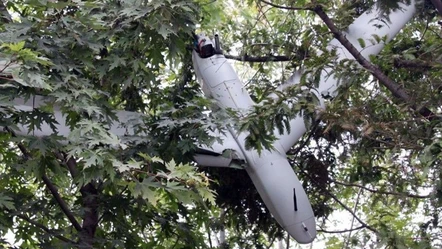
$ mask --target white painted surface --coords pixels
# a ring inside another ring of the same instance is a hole
[[[312,209],[302,186],[293,171],[284,154],[306,131],[303,119],[299,117],[291,121],[291,133],[279,136],[280,140],[276,145],[277,150],[270,152],[266,151],[259,155],[254,151],[245,151],[243,133],[238,136],[231,130],[223,145],[217,144],[213,146],[218,152],[227,147],[231,147],[246,158],[249,165],[246,169],[267,206],[277,221],[300,243],[310,243],[316,235],[315,223]],[[252,106],[253,102],[231,66],[223,56],[217,55],[207,59],[198,58],[194,53],[193,59],[196,64],[196,72],[202,83],[202,87],[205,94],[216,99],[221,108],[231,108],[239,110],[246,110]],[[404,6],[404,10],[393,12],[390,16],[391,24],[382,23],[382,27],[373,26],[381,21],[373,21],[377,15],[376,11],[365,13],[350,26],[347,33],[347,37],[361,52],[365,56],[374,55],[380,52],[384,44],[371,45],[370,41],[374,32],[381,37],[386,35],[390,41],[412,17],[415,11],[414,2],[412,6]],[[337,87],[337,80],[323,71],[317,92],[334,94]],[[59,124],[57,126],[57,134],[68,138],[70,131],[65,124],[65,118],[59,110],[55,110],[54,115]],[[116,135],[121,136],[133,134],[133,128],[123,128],[120,123],[115,122],[108,128]],[[31,103],[16,99],[16,108],[24,110],[29,110],[41,104],[43,100],[38,97]],[[332,40],[329,45],[329,49],[337,49],[339,56],[338,60],[352,57],[336,40]],[[41,130],[33,131],[32,136],[44,136],[54,133],[47,124],[43,124]],[[121,120],[127,120],[131,116],[139,114],[121,111],[117,114]],[[295,74],[287,84],[280,87],[280,88],[299,83],[299,74]],[[364,39],[369,47],[361,48],[357,39],[360,38]],[[28,127],[20,126],[19,132],[26,135],[29,131]],[[293,189],[296,191],[296,202],[299,210],[295,211]],[[323,105],[322,97],[318,95],[321,99],[321,105]]]
[[[307,196],[302,186],[286,158],[284,152],[280,153],[280,147],[276,145],[277,150],[271,151],[263,151],[260,155],[254,150],[246,150],[244,142],[246,135],[245,133],[237,134],[230,126],[229,128],[231,133],[236,141],[247,161],[247,165],[246,170],[253,182],[265,204],[278,223],[296,240],[300,243],[311,243],[316,236],[316,227],[313,211]],[[196,52],[193,52],[193,60],[195,69],[200,83],[206,96],[215,98],[221,108],[230,108],[236,110],[246,110],[253,106],[253,102],[245,88],[230,64],[222,55],[215,55],[209,58],[200,58]]]
[[[377,55],[384,47],[386,43],[383,42],[377,43],[373,36],[374,34],[381,38],[387,36],[386,42],[391,41],[404,26],[409,22],[416,12],[415,1],[412,0],[410,5],[400,4],[402,8],[390,13],[389,17],[390,23],[386,20],[381,20],[377,18],[380,14],[380,9],[369,10],[365,12],[352,23],[344,33],[346,37],[361,54],[367,59],[372,55]],[[320,101],[320,108],[325,108],[324,103],[324,97],[328,95],[332,97],[336,96],[339,83],[334,76],[332,67],[326,70],[322,70],[319,87],[312,91]],[[291,130],[290,134],[285,131],[281,136],[277,133],[281,145],[287,152],[302,136],[306,130],[302,117],[299,116],[290,122]],[[326,48],[330,51],[335,49],[337,53],[337,61],[348,59],[354,60],[354,58],[337,39],[333,39]],[[280,91],[288,87],[299,83],[303,72],[298,72],[294,73],[286,83],[276,89]],[[362,47],[358,39],[362,39],[366,47]]]

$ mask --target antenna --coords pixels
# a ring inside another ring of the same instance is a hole
[[[219,35],[217,34],[216,33],[214,38],[215,42],[215,53],[218,54],[223,54],[223,53],[220,47]]]

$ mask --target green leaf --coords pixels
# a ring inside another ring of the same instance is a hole
[[[158,200],[157,199],[155,191],[151,190],[149,187],[145,187],[140,191],[142,192],[142,196],[140,196],[144,199],[147,199],[151,205],[156,206]]]
[[[13,52],[18,52],[24,48],[25,42],[26,41],[19,41],[21,42],[13,43],[5,43],[0,45],[0,48],[8,48]]]
[[[160,34],[164,39],[167,39],[170,34],[174,34],[176,32],[173,32],[169,26],[163,24],[162,23],[157,31],[159,35]]]
[[[359,38],[357,39],[359,44],[361,48],[365,48],[366,46],[365,40],[361,38]]]
[[[199,194],[203,199],[204,200],[209,202],[210,204],[215,205],[215,197],[214,193],[210,190],[206,188],[198,188],[197,190]]]
[[[11,210],[15,210],[15,205],[13,199],[9,196],[6,195],[2,193],[0,193],[0,208],[5,208]]]

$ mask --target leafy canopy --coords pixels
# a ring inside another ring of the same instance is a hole
[[[0,2],[0,77],[1,89],[0,104],[1,126],[8,128],[0,136],[0,232],[2,239],[10,231],[22,248],[64,248],[68,247],[105,248],[216,248],[270,248],[275,240],[286,236],[269,214],[245,172],[238,169],[195,168],[191,158],[200,144],[210,145],[215,139],[207,131],[222,130],[226,123],[237,122],[239,128],[250,132],[247,142],[249,148],[271,149],[273,130],[297,129],[286,124],[302,110],[310,131],[289,152],[289,159],[301,179],[313,205],[322,239],[328,248],[440,248],[441,177],[440,160],[442,156],[441,129],[439,119],[429,119],[412,110],[411,106],[425,107],[439,116],[441,102],[441,58],[440,15],[435,8],[439,0],[427,1],[419,5],[418,14],[380,54],[370,60],[412,97],[412,103],[397,98],[372,75],[353,61],[335,62],[333,53],[324,48],[334,35],[312,10],[289,10],[268,5],[266,1],[152,0],[103,0],[67,1],[17,0]],[[213,102],[204,98],[194,77],[191,61],[192,32],[219,32],[227,57],[242,61],[235,64],[254,100],[259,103],[246,117],[239,120],[231,113],[207,113]],[[373,4],[381,6],[385,14],[398,8],[398,1],[275,1],[273,5],[307,8],[320,4],[341,32],[359,15]],[[331,67],[342,83],[339,95],[327,102],[327,109],[317,112],[315,98],[305,90],[318,84],[320,71]],[[304,73],[300,84],[279,95],[280,101],[271,101],[269,95],[296,70],[302,69]],[[29,111],[14,107],[12,98],[32,98],[35,94],[47,96],[45,104]],[[108,129],[111,123],[136,126],[135,134],[119,138]],[[333,211],[348,213],[353,222],[338,232]],[[47,125],[55,131],[53,136],[35,137],[39,128]],[[56,135],[60,125],[67,125],[72,132],[66,139]],[[117,110],[136,111],[139,115],[122,118],[116,115]],[[66,118],[66,124],[57,124],[54,110],[60,110]],[[31,130],[28,136],[16,135],[21,123]],[[9,243],[3,239],[0,243],[7,247]],[[296,103],[289,108],[288,101]]]

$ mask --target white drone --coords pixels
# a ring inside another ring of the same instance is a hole
[[[228,127],[228,134],[217,134],[224,142],[200,149],[211,152],[196,154],[194,158],[197,163],[202,166],[223,167],[232,167],[239,160],[245,163],[245,168],[268,209],[280,225],[299,243],[311,243],[317,235],[314,214],[308,198],[302,186],[286,158],[286,153],[299,139],[307,131],[303,119],[301,115],[290,122],[291,132],[286,132],[281,135],[275,130],[278,139],[274,144],[274,151],[264,151],[259,154],[254,150],[245,150],[245,132],[240,134]],[[215,99],[221,108],[230,108],[236,110],[246,110],[252,107],[254,103],[238,76],[220,50],[217,38],[213,41],[200,34],[193,56],[194,69],[205,95]],[[381,51],[385,43],[372,43],[374,34],[380,37],[387,37],[386,42],[390,41],[413,16],[416,10],[414,0],[409,6],[401,4],[401,9],[390,13],[389,18],[390,22],[378,18],[380,10],[375,7],[365,12],[352,23],[344,34],[349,41],[354,45],[367,60],[370,55],[376,55]],[[333,68],[322,72],[319,87],[313,91],[320,101],[320,106],[324,108],[324,96],[335,96],[337,88],[337,80],[333,75]],[[121,111],[117,113],[120,123],[113,123],[109,128],[110,132],[121,137],[133,133],[133,127],[122,128],[122,124],[132,116],[138,116],[134,113]],[[41,96],[35,96],[28,101],[18,98],[14,100],[15,109],[30,111],[44,104],[45,98]],[[43,124],[39,130],[30,130],[24,125],[18,124],[18,128],[15,132],[20,135],[48,136],[54,133],[49,124]],[[71,131],[65,124],[65,118],[59,109],[54,108],[54,117],[57,122],[57,135],[67,137]],[[335,38],[328,45],[328,50],[336,50],[338,60],[349,59],[354,59],[351,55]],[[301,74],[295,73],[286,84],[281,85],[277,90],[282,90],[286,87],[299,83]],[[234,151],[235,158],[222,155],[225,150]],[[359,44],[372,44],[363,48]]]

